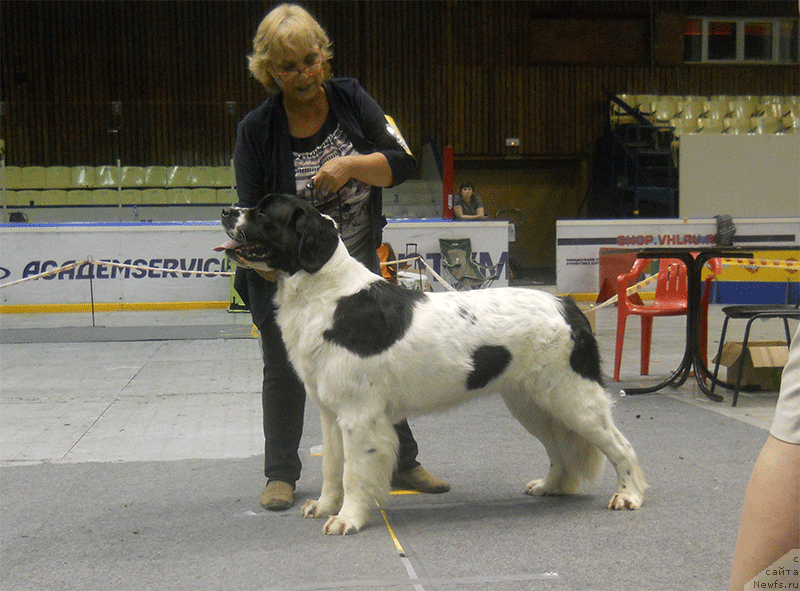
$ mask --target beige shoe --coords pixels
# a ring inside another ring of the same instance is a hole
[[[421,466],[417,466],[411,470],[394,473],[392,480],[392,486],[398,488],[415,490],[425,493],[438,494],[448,492],[451,488],[450,484],[443,481],[431,475]]]
[[[294,504],[293,489],[291,484],[285,482],[274,480],[276,481],[270,481],[260,496],[260,504],[266,509],[273,511],[281,511],[289,509]]]

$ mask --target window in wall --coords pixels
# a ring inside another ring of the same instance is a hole
[[[744,22],[744,57],[745,61],[768,61],[772,59],[772,22]]]
[[[798,21],[781,21],[779,26],[778,45],[778,61],[782,63],[791,62],[798,62],[798,43],[800,40]]]
[[[736,58],[736,22],[728,21],[710,21],[708,24],[707,59],[711,61],[721,60],[728,61],[734,61]]]
[[[702,29],[703,21],[697,17],[692,19],[687,19],[686,26],[686,31],[684,37],[684,41],[685,61],[690,62],[697,62],[702,61],[702,48],[703,42]]]
[[[686,21],[684,37],[684,61],[692,63],[715,62],[738,63],[797,63],[800,57],[798,49],[800,45],[800,28],[798,19],[738,18],[689,17]]]

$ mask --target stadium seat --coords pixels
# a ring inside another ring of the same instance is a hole
[[[119,205],[119,200],[118,192],[116,189],[104,188],[87,191],[91,205]]]
[[[102,188],[114,188],[118,187],[119,181],[119,169],[117,166],[105,165],[95,167],[95,187]]]
[[[79,206],[92,205],[92,193],[95,192],[91,189],[74,189],[66,192],[67,205],[72,206]]]
[[[679,111],[679,105],[676,97],[672,96],[662,96],[654,101],[654,108],[653,117],[655,121],[659,122],[666,123],[675,118]]]
[[[196,166],[191,168],[191,176],[190,180],[193,187],[214,187],[216,182],[216,174],[215,167],[207,166]]]
[[[216,203],[230,205],[237,203],[238,197],[235,190],[227,188],[229,189],[216,189]]]
[[[687,133],[695,133],[698,129],[698,120],[679,117],[671,119],[669,123],[674,129],[675,136],[678,137]]]
[[[773,115],[764,115],[762,116],[752,117],[751,122],[753,125],[754,133],[761,135],[778,133],[782,126],[781,119]]]
[[[166,188],[185,188],[193,186],[193,176],[192,169],[188,167],[173,166],[166,169]]]
[[[224,166],[220,167],[215,167],[216,175],[216,182],[215,186],[219,188],[229,188],[235,185],[235,181],[232,172],[232,168],[229,166]]]
[[[188,188],[168,188],[166,191],[166,202],[169,204],[188,204],[192,203],[192,189]]]
[[[783,106],[782,102],[779,100],[772,102],[764,102],[762,98],[762,102],[758,106],[756,110],[756,116],[763,116],[778,118],[778,119],[784,115]]]
[[[22,189],[24,190],[17,191],[15,195],[15,199],[18,205],[32,206],[37,205],[37,200],[39,199],[41,191],[40,190]]]
[[[729,96],[713,96],[708,99],[707,108],[705,114],[706,118],[714,120],[721,120],[725,118],[730,111]]]
[[[780,133],[796,134],[800,135],[800,116],[795,116],[790,113],[782,118],[782,129]]]
[[[71,168],[64,166],[54,166],[46,168],[46,189],[62,189],[64,190],[72,188],[72,173]]]
[[[728,116],[735,119],[743,119],[752,116],[757,110],[759,102],[759,98],[754,96],[734,96],[730,98],[730,109]]]
[[[191,190],[190,197],[191,203],[198,204],[216,204],[216,189],[212,188],[196,188]]]
[[[652,116],[655,108],[654,103],[659,98],[657,95],[645,94],[637,95],[637,104],[635,105],[641,112],[647,116]]]
[[[6,207],[28,206],[29,202],[24,200],[24,191],[10,190],[3,190],[4,199],[4,203]]]
[[[118,202],[124,205],[140,205],[143,203],[142,198],[142,191],[139,189],[132,189],[122,189],[119,193],[118,197],[119,201]]]
[[[126,166],[122,168],[122,177],[121,186],[124,188],[130,188],[143,187],[145,178],[144,172],[144,168],[136,166]]]
[[[699,124],[697,131],[700,133],[704,133],[708,134],[713,133],[723,133],[725,129],[725,124],[723,119],[700,118],[698,122]]]
[[[167,185],[167,167],[163,166],[148,166],[144,168],[144,187],[151,188],[165,188]]]
[[[37,166],[22,167],[22,183],[24,189],[43,189],[47,188],[47,173],[45,167]]]
[[[0,174],[2,174],[2,179],[0,182],[0,186],[1,186],[7,189],[18,190],[24,189],[22,174],[22,168],[15,166],[3,166],[0,170]]]
[[[683,98],[680,108],[681,108],[680,114],[682,118],[696,120],[706,112],[706,101],[705,97],[695,96],[688,96]]]
[[[162,188],[151,187],[141,190],[141,201],[143,205],[154,204],[166,204],[167,200],[166,189]]]
[[[63,206],[67,205],[67,191],[62,189],[45,189],[47,190],[38,191],[38,194],[34,201],[36,206]]]
[[[744,118],[725,118],[725,133],[736,135],[751,133],[749,132],[754,129],[749,116]]]
[[[71,168],[71,188],[76,189],[93,188],[95,184],[95,168],[87,166],[75,166]]]

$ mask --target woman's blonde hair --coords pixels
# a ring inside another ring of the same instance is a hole
[[[330,60],[332,56],[331,43],[326,33],[319,23],[303,8],[294,4],[281,4],[270,11],[260,23],[253,41],[253,53],[248,56],[248,67],[255,78],[272,94],[280,89],[267,68],[275,65],[280,58],[289,53],[294,53],[318,50],[323,60],[323,79],[328,80],[331,76]]]

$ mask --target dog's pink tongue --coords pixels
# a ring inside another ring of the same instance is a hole
[[[234,240],[228,240],[228,241],[218,246],[213,248],[213,250],[218,252],[222,251],[236,249],[241,244]]]

